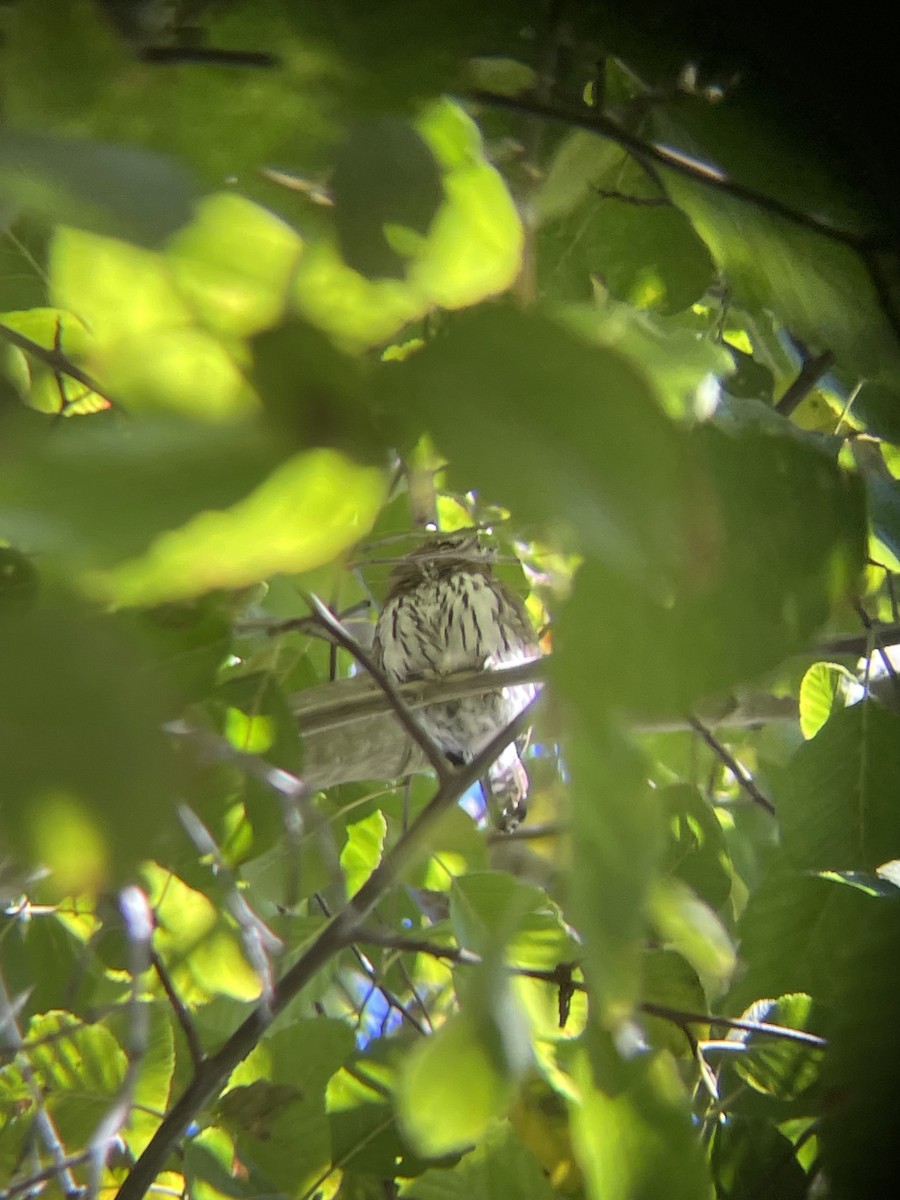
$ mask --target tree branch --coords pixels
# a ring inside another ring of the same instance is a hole
[[[680,1025],[706,1024],[791,1040],[820,1048],[827,1046],[826,1039],[806,1031],[764,1022],[677,1009],[650,1002],[641,1002],[636,1007],[645,1014],[665,1019]],[[478,954],[457,946],[446,946],[427,940],[387,934],[368,928],[359,931],[356,940],[364,944],[371,944],[401,952],[420,953],[461,965],[478,965],[483,961]],[[532,979],[558,985],[563,977],[573,990],[587,993],[589,989],[583,981],[568,979],[569,970],[508,967],[509,975]]]
[[[825,218],[793,207],[765,193],[731,179],[723,172],[676,150],[658,143],[646,142],[603,113],[595,109],[547,104],[526,96],[513,97],[476,89],[466,95],[473,102],[587,130],[615,142],[638,158],[659,164],[706,186],[751,203],[788,221],[867,254],[879,243],[876,237],[837,226]]]
[[[358,663],[364,667],[388,701],[393,712],[404,731],[419,748],[440,781],[444,781],[450,777],[451,768],[448,759],[420,725],[394,683],[374,660],[344,628],[334,615],[315,594],[309,594],[307,601],[320,623],[331,635],[335,642],[349,652]]]
[[[690,726],[710,748],[716,756],[731,772],[738,784],[745,790],[752,800],[770,814],[774,816],[776,811],[774,805],[763,795],[750,775],[730,753],[698,719],[691,717],[687,719]]]
[[[775,411],[786,417],[790,416],[813,389],[819,381],[834,365],[835,359],[833,352],[827,350],[820,354],[809,358],[803,364],[796,377],[775,405]]]
[[[90,391],[95,393],[114,407],[122,408],[94,379],[80,368],[66,355],[58,347],[50,348],[45,347],[6,325],[0,322],[0,336],[24,352],[45,363],[54,373],[66,375],[80,383]]]
[[[466,789],[476,783],[505,747],[521,735],[533,720],[533,704],[525,708],[471,763],[459,768],[449,768],[446,776],[439,784],[431,800],[383,858],[370,877],[324,927],[298,959],[275,984],[269,1003],[260,1003],[217,1052],[203,1060],[195,1076],[163,1121],[118,1191],[116,1200],[141,1200],[191,1121],[220,1090],[235,1067],[248,1055],[282,1011],[334,956],[355,940],[362,923],[420,852],[438,823]]]

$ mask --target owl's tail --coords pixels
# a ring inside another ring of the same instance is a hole
[[[502,832],[510,832],[523,822],[527,814],[527,799],[530,781],[520,758],[517,745],[513,743],[505,749],[489,769],[487,779],[482,785],[486,801],[496,825]]]

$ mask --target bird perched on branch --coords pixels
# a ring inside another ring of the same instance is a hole
[[[377,623],[373,649],[375,660],[393,682],[438,678],[464,669],[489,669],[525,663],[541,655],[538,639],[521,598],[493,574],[490,552],[473,533],[436,536],[404,558],[392,572],[387,598]],[[469,763],[537,695],[537,685],[523,684],[424,707],[417,715],[423,728],[452,763]],[[519,756],[528,735],[507,747],[488,770],[488,788],[493,807],[498,809],[501,828],[511,829],[525,817],[528,778]]]

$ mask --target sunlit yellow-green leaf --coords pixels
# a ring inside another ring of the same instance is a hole
[[[175,1058],[175,1041],[171,1013],[166,1002],[151,1006],[145,1050],[141,1058],[129,1123],[123,1137],[131,1153],[136,1157],[141,1154],[158,1127],[158,1113],[165,1111],[171,1095]]]
[[[709,992],[714,994],[720,991],[728,981],[736,964],[735,949],[721,921],[711,908],[700,900],[685,883],[673,877],[657,880],[651,889],[650,908],[653,923],[663,943],[679,952],[695,969]]]
[[[169,265],[161,255],[117,239],[61,226],[55,233],[51,247],[49,268],[51,292],[55,303],[77,315],[90,329],[99,345],[107,346],[117,339],[160,328],[175,328],[192,322],[191,310],[179,294]]]
[[[445,101],[430,108],[419,122],[419,129],[445,170],[444,185],[447,199],[436,215],[420,258],[412,265],[411,282],[421,288],[431,303],[453,310],[506,290],[514,282],[520,267],[523,242],[522,226],[512,198],[497,170],[486,161],[475,124],[457,106]]]
[[[839,663],[817,662],[809,668],[802,679],[799,694],[799,714],[801,731],[806,739],[814,737],[833,713],[846,707],[847,687],[857,682],[851,672]]]
[[[178,287],[176,265],[164,256],[114,239],[62,227],[53,239],[50,262],[50,287],[55,303],[79,317],[90,332],[90,341],[83,351],[86,367],[103,382],[104,388],[131,412],[163,409],[214,420],[236,418],[256,409],[256,400],[230,351],[215,336],[200,327],[194,309],[196,298]]]
[[[649,1062],[635,1064],[634,1081],[626,1089],[605,1091],[594,1078],[586,1050],[576,1049],[573,1055],[573,1075],[580,1092],[580,1102],[571,1104],[571,1124],[573,1145],[586,1182],[589,1200],[638,1200],[666,1196],[668,1200],[708,1200],[711,1193],[700,1142],[691,1127],[686,1097],[672,1059],[662,1053]]]
[[[25,815],[31,834],[31,841],[53,878],[55,886],[61,894],[95,891],[106,879],[110,868],[109,847],[104,830],[97,820],[97,813],[74,792],[54,790],[35,796]]]
[[[155,863],[146,863],[142,872],[157,923],[153,944],[168,966],[183,1001],[190,1004],[205,1002],[215,995],[229,996],[241,1000],[255,999],[260,993],[259,980],[241,952],[236,934],[224,925],[220,912],[206,895],[189,887],[174,874]]]
[[[47,1111],[52,1114],[59,1135],[69,1145],[82,1146],[94,1132],[98,1123],[109,1109],[122,1083],[127,1063],[124,1051],[110,1030],[100,1023],[87,1024],[67,1012],[54,1010],[32,1018],[25,1033],[25,1044],[28,1049],[29,1078],[24,1076],[22,1058],[17,1058],[4,1067],[0,1079],[7,1104],[11,1094],[20,1093],[19,1107],[25,1112],[32,1106],[35,1088]]]
[[[384,815],[380,810],[376,810],[367,817],[348,826],[347,833],[347,841],[341,853],[340,863],[344,876],[347,897],[353,896],[372,873],[380,860],[383,849],[387,826]]]
[[[436,1033],[413,1048],[403,1067],[396,1094],[398,1118],[407,1137],[418,1153],[434,1157],[462,1150],[478,1142],[494,1120],[504,1114],[513,1098],[514,1085],[489,1050],[474,1023],[466,1014],[457,1014],[449,1019]]]
[[[174,237],[165,255],[178,289],[186,297],[200,320],[212,330],[227,335],[247,336],[276,323],[283,314],[289,281],[304,247],[300,236],[272,213],[238,195],[224,192],[209,196],[199,205],[195,220]]]
[[[294,303],[298,313],[348,347],[363,348],[385,340],[407,323],[422,316],[433,307],[460,308],[504,291],[513,283],[519,271],[523,240],[522,227],[513,201],[499,173],[486,160],[477,127],[457,106],[445,101],[430,107],[418,121],[418,128],[441,167],[445,197],[425,237],[417,240],[405,280],[370,280],[346,265],[332,242],[324,241],[309,247],[298,263],[293,290]]]
[[[385,473],[378,469],[358,467],[341,454],[328,450],[316,450],[291,457],[248,497],[226,510],[200,514],[180,529],[159,537],[147,554],[106,572],[92,573],[85,582],[92,594],[123,604],[146,604],[198,595],[215,588],[244,586],[280,572],[295,573],[314,569],[331,560],[369,532],[385,494]]]

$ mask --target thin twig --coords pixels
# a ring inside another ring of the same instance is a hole
[[[817,653],[823,655],[847,654],[862,658],[866,653],[874,634],[885,647],[900,643],[900,623],[883,625],[874,621],[866,615],[871,633],[839,636],[821,644],[816,649]]]
[[[632,206],[649,207],[672,207],[672,201],[666,197],[643,197],[624,193],[614,190],[595,188],[595,194],[602,200],[615,200]]]
[[[204,1057],[203,1049],[195,1026],[186,1007],[177,992],[165,965],[156,951],[151,948],[150,960],[171,1007],[177,1022],[185,1037],[195,1073],[199,1070]]]
[[[249,776],[276,792],[282,799],[295,801],[309,796],[309,790],[301,778],[285,769],[268,762],[261,756],[237,749],[228,739],[209,730],[195,727],[180,719],[167,722],[163,729],[169,734],[187,741],[206,758],[211,762],[234,762]]]
[[[765,1022],[678,1009],[649,1002],[641,1002],[637,1007],[641,1012],[680,1024],[706,1024],[787,1039],[818,1047],[826,1047],[826,1040],[808,1032]],[[392,936],[367,927],[358,932],[356,940],[401,952],[420,953],[462,965],[478,965],[483,961],[480,955],[459,946],[446,946],[424,939]],[[558,986],[563,979],[573,990],[587,993],[589,989],[584,982],[570,978],[571,967],[568,963],[553,969],[513,967],[507,968],[510,975],[537,980]]]
[[[378,973],[374,965],[361,951],[354,942],[349,948],[362,972],[366,975],[375,990],[381,994],[390,1009],[396,1010],[418,1034],[426,1036],[428,1032],[418,1019],[411,1014],[401,1000],[378,977]],[[313,895],[314,901],[325,916],[329,918],[333,915],[323,897],[318,892]]]
[[[61,1164],[54,1164],[37,1171],[25,1179],[10,1185],[0,1196],[0,1200],[12,1200],[16,1197],[29,1194],[33,1196],[39,1194],[38,1184],[52,1181],[59,1173],[61,1168],[71,1171],[87,1162],[90,1157],[90,1151],[84,1151],[77,1154],[70,1156]],[[75,1195],[81,1195],[83,1189],[79,1188]]]
[[[273,977],[270,955],[277,953],[283,949],[283,942],[251,908],[238,886],[237,881],[209,830],[189,806],[182,804],[178,806],[178,815],[185,830],[201,855],[210,857],[214,865],[216,876],[223,883],[229,909],[241,932],[241,940],[248,959],[261,981],[264,1001],[268,1001],[272,995]]]
[[[643,1002],[637,1006],[645,1014],[662,1018],[677,1024],[707,1024],[755,1034],[771,1036],[800,1043],[818,1048],[826,1048],[828,1043],[824,1038],[809,1032],[769,1023],[675,1009],[649,1002]]]
[[[440,783],[430,801],[391,848],[366,881],[349,901],[323,928],[275,985],[269,1004],[260,1003],[216,1053],[207,1057],[177,1102],[167,1114],[118,1191],[116,1200],[141,1200],[195,1114],[218,1093],[235,1066],[249,1054],[282,1011],[327,963],[356,939],[362,923],[409,865],[418,857],[442,817],[510,744],[533,722],[533,704],[528,706],[467,765],[451,769]]]
[[[826,350],[820,354],[809,358],[804,362],[796,377],[775,405],[775,411],[784,416],[789,417],[835,363],[835,356],[832,351]]]
[[[870,251],[878,242],[876,236],[838,227],[825,218],[795,208],[765,193],[731,179],[723,172],[664,145],[647,142],[633,134],[607,115],[593,109],[547,105],[523,96],[512,97],[477,89],[466,94],[471,101],[525,115],[537,116],[552,122],[585,129],[615,142],[636,156],[659,164],[706,186],[751,203],[788,221],[859,251]]]
[[[869,615],[860,602],[855,600],[854,608],[865,628],[868,636],[877,651],[886,676],[890,679],[896,702],[900,703],[900,680],[893,662],[886,651],[883,633]]]
[[[121,409],[121,405],[116,401],[89,375],[80,368],[57,347],[51,349],[43,346],[8,326],[0,322],[0,336],[18,348],[43,362],[55,373],[62,373],[74,379],[112,405]]]
[[[91,1160],[89,1198],[93,1200],[99,1195],[103,1167],[117,1135],[130,1117],[140,1070],[146,1052],[149,1027],[149,1009],[141,993],[139,982],[150,966],[150,947],[154,923],[148,899],[142,890],[134,885],[128,885],[119,893],[118,902],[127,938],[131,983],[127,1005],[128,1017],[128,1034],[125,1047],[127,1065],[122,1082],[110,1107],[98,1124],[89,1141]]]
[[[81,1196],[83,1191],[72,1174],[69,1156],[53,1117],[46,1106],[40,1083],[33,1070],[27,1053],[29,1049],[22,1036],[15,1013],[2,976],[0,974],[0,1025],[6,1042],[21,1059],[19,1069],[35,1109],[34,1126],[37,1134],[53,1161],[48,1178],[58,1177],[60,1189],[67,1198]]]
[[[336,642],[349,652],[357,662],[367,670],[387,698],[400,724],[422,751],[440,781],[447,782],[451,777],[451,767],[446,757],[420,725],[394,683],[374,660],[347,631],[316,595],[310,594],[306,600],[324,627],[331,632]]]
[[[724,745],[718,741],[709,729],[694,717],[688,717],[688,723],[726,767],[730,770],[738,784],[745,790],[752,800],[770,814],[774,816],[776,811],[774,805],[762,794],[752,777],[730,753]]]

